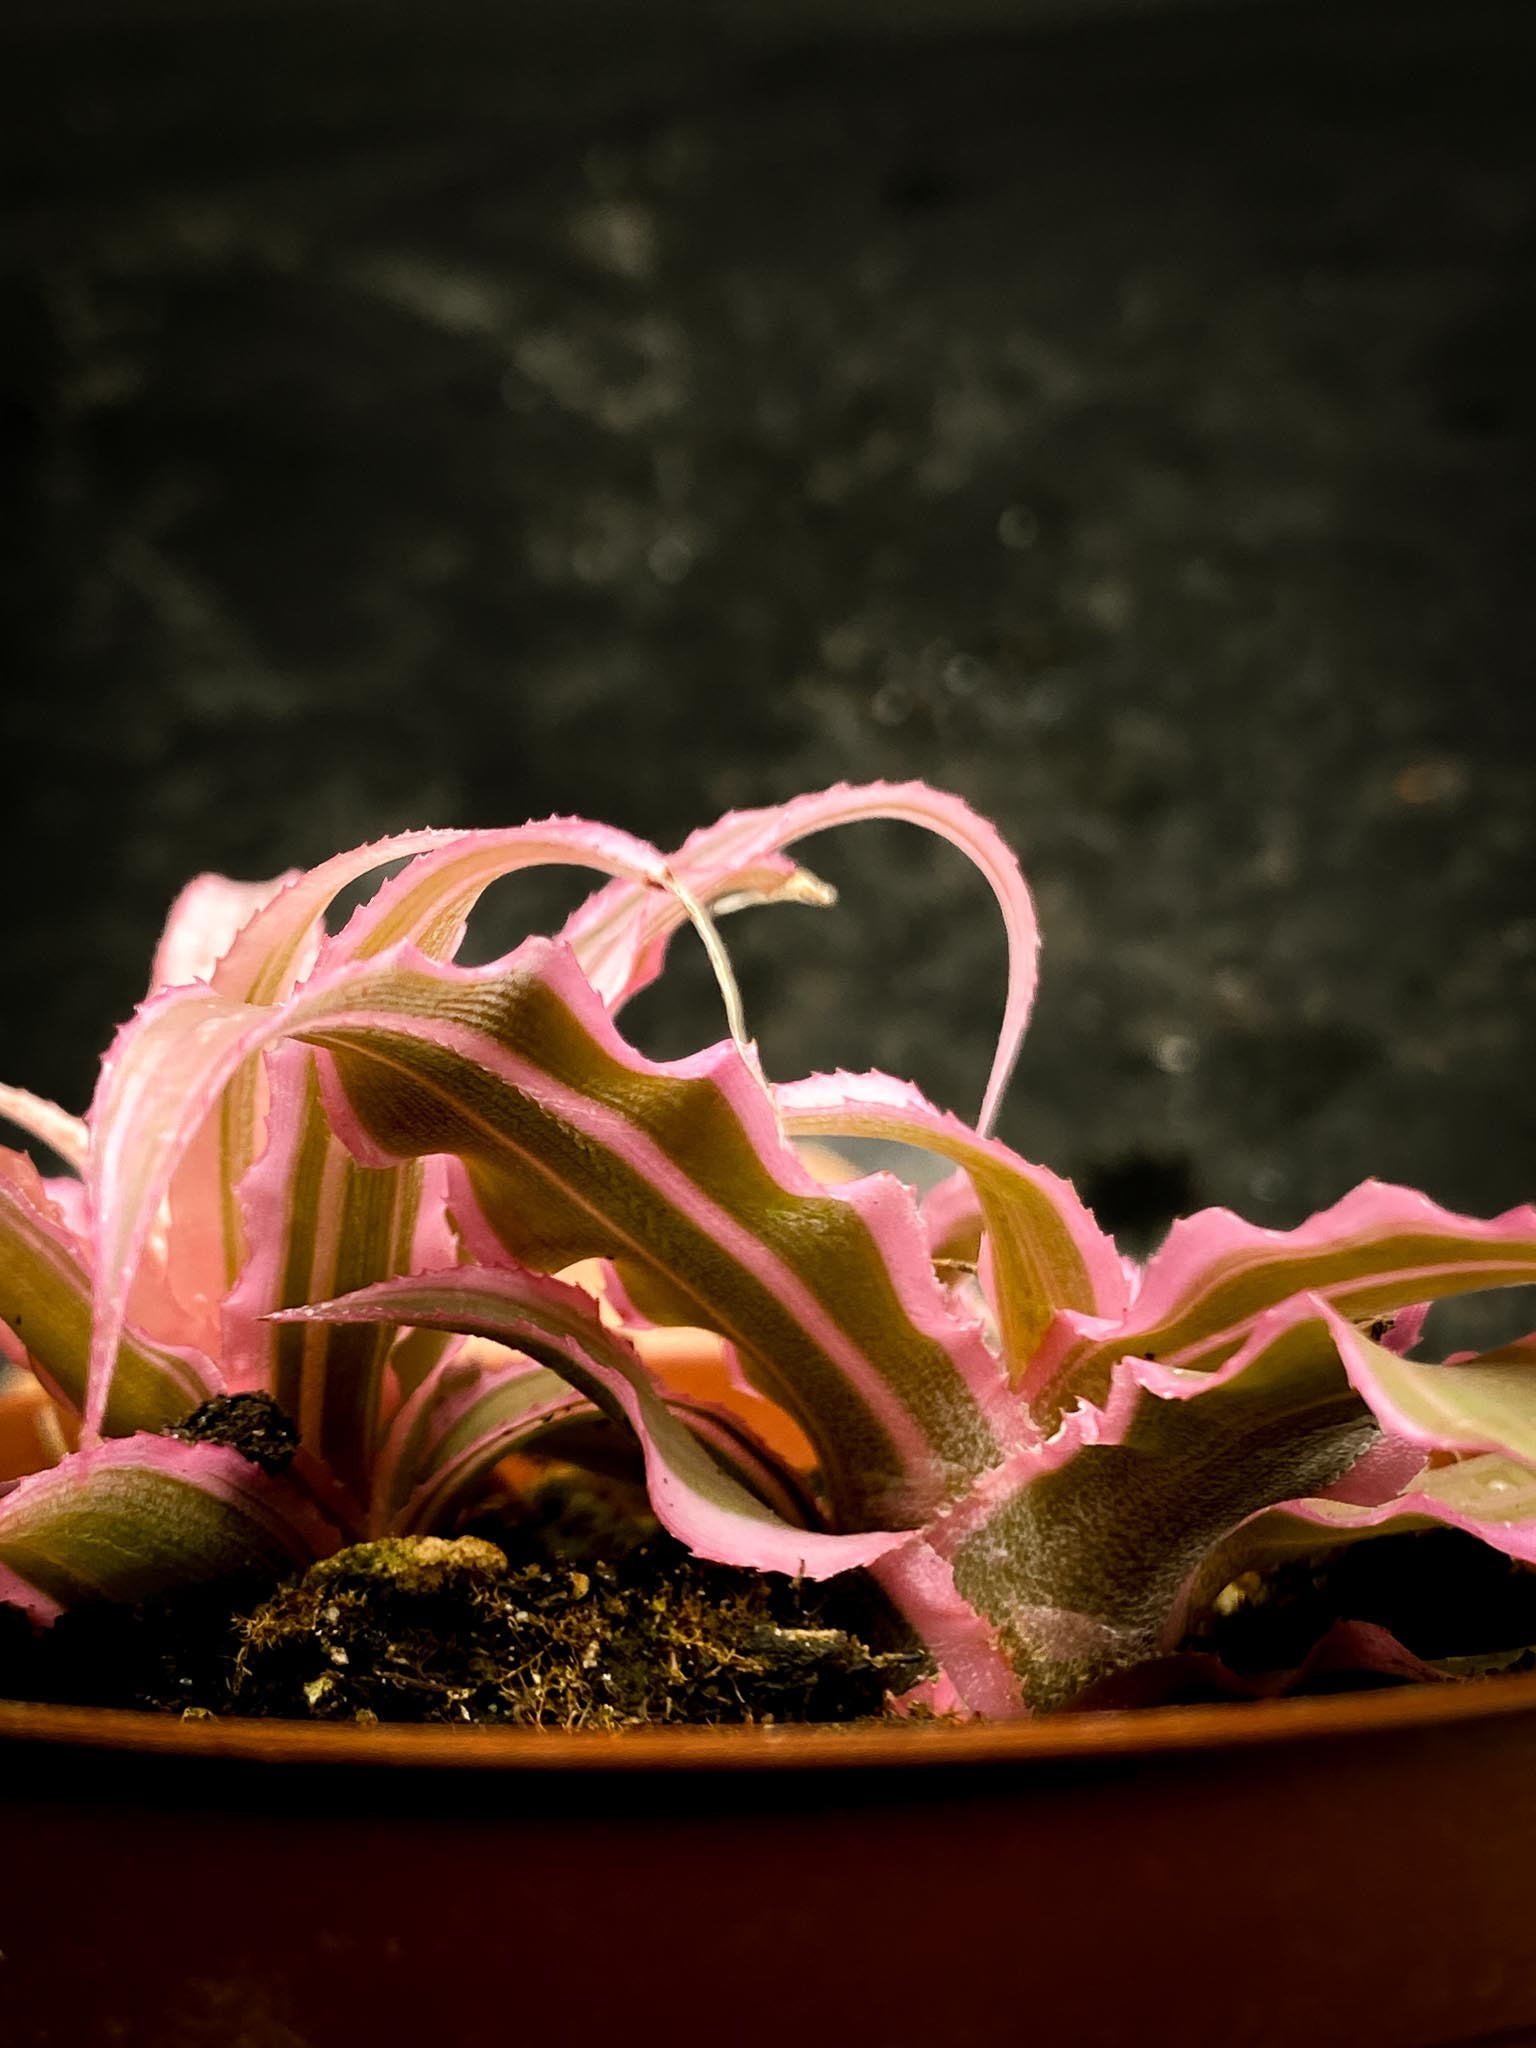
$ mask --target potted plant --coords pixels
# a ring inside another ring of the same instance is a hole
[[[1140,2039],[1185,1988],[1164,2038],[1293,2040],[1306,2002],[1310,2040],[1436,2042],[1536,2020],[1536,1950],[1515,1865],[1536,1726],[1532,1680],[1265,1704],[1051,1714],[1132,1694],[1244,1572],[1431,1525],[1463,1530],[1518,1561],[1536,1552],[1536,1347],[1436,1363],[1413,1358],[1429,1301],[1536,1277],[1536,1209],[1469,1220],[1410,1190],[1368,1184],[1293,1232],[1262,1231],[1218,1210],[1179,1222],[1143,1272],[1122,1257],[1068,1184],[989,1135],[1033,1000],[1037,932],[1027,887],[997,834],[955,799],[909,785],[833,790],[701,830],[673,856],[579,820],[384,841],[259,888],[201,877],[174,907],[148,999],[111,1048],[86,1122],[12,1091],[0,1107],[73,1169],[51,1180],[11,1153],[0,1177],[0,1317],[26,1373],[31,1470],[0,1497],[0,1595],[39,1629],[87,1603],[130,1603],[237,1574],[326,1573],[355,1546],[457,1531],[509,1454],[593,1409],[634,1434],[656,1518],[695,1558],[798,1581],[864,1575],[910,1650],[889,1727],[585,1734],[174,1721],[35,1705],[3,1709],[16,1801],[3,1925],[17,2039],[331,2041],[490,2037],[495,2013],[556,2026],[578,1998],[585,2032],[703,2040],[728,2008],[735,2040],[778,2040],[816,2018],[857,2040],[943,2024],[951,2040],[989,2039],[1012,2012],[1068,2040]],[[824,826],[877,815],[926,824],[969,852],[998,896],[1011,944],[1005,1016],[980,1118],[971,1126],[881,1074],[770,1084],[749,1041],[716,917],[748,903],[825,897],[785,849]],[[684,924],[698,931],[720,980],[729,1036],[687,1061],[647,1060],[614,1023]],[[609,876],[560,933],[472,969],[453,959],[478,894],[511,869],[555,860]],[[954,1169],[923,1202],[889,1173],[827,1186],[796,1145],[870,1137],[928,1149]],[[74,1870],[102,1903],[89,1970],[63,1977],[49,1934]],[[512,2001],[452,1958],[494,1923],[523,1956]],[[1320,1870],[1351,1854],[1378,1900],[1342,1939]],[[1425,1671],[1377,1630],[1326,1640],[1314,1661]],[[333,936],[322,920],[339,891],[402,857],[407,863]],[[1453,1975],[1402,1931],[1427,1905],[1459,1950]],[[175,1898],[168,1965],[128,1893]],[[575,1931],[603,1947],[602,1982],[568,1973]],[[675,1372],[678,1345],[713,1367],[712,1400]],[[1272,1966],[1298,1939],[1309,1944],[1302,1976]]]

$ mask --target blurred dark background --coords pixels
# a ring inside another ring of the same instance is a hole
[[[1002,1133],[1078,1178],[1109,1220],[1143,1226],[1205,1200],[1283,1224],[1374,1171],[1484,1211],[1536,1192],[1530,1015],[1536,984],[1536,717],[1529,590],[1536,525],[1536,13],[1526,0],[1131,8],[976,0],[657,0],[641,5],[11,3],[0,30],[3,755],[9,831],[0,1074],[83,1107],[108,1032],[139,996],[163,907],[196,868],[254,876],[411,823],[506,823],[559,808],[603,816],[668,844],[720,811],[842,778],[928,776],[995,818],[1026,859],[1045,926],[1044,992]],[[974,1111],[996,1026],[1003,960],[994,910],[961,861],[900,828],[862,828],[806,852],[845,892],[840,910],[762,912],[729,931],[771,1073],[878,1063]],[[675,1052],[718,1030],[708,981],[680,946],[677,975],[634,1013],[644,1043]],[[502,891],[485,944],[571,898],[539,887]]]

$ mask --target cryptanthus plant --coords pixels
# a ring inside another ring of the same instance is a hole
[[[868,1572],[931,1657],[927,1703],[1001,1718],[1051,1708],[1175,1646],[1199,1604],[1244,1568],[1380,1533],[1449,1524],[1523,1560],[1536,1559],[1536,1339],[1436,1364],[1410,1357],[1433,1299],[1536,1280],[1536,1208],[1473,1221],[1404,1188],[1368,1183],[1288,1233],[1213,1209],[1178,1222],[1143,1270],[1122,1255],[1066,1182],[989,1135],[1035,993],[1037,922],[1017,864],[994,830],[957,800],[916,785],[832,789],[702,829],[669,858],[626,834],[563,818],[506,831],[407,833],[258,886],[200,877],[173,906],[147,999],[111,1047],[86,1119],[9,1089],[0,1109],[70,1169],[46,1180],[23,1153],[0,1154],[0,1322],[48,1399],[53,1457],[0,1496],[0,1595],[43,1624],[85,1599],[135,1600],[237,1571],[291,1571],[358,1539],[455,1530],[494,1484],[498,1464],[575,1409],[598,1410],[635,1433],[656,1517],[701,1559],[814,1579]],[[786,849],[817,830],[867,817],[926,825],[974,859],[1003,908],[1010,960],[1002,1034],[975,1126],[881,1073],[769,1082],[747,1037],[715,918],[747,904],[829,899]],[[725,996],[727,1034],[690,1058],[659,1063],[628,1044],[616,1019],[687,925],[704,939]],[[544,862],[585,866],[607,878],[563,927],[481,967],[454,960],[476,900],[500,876]],[[926,1149],[951,1169],[924,1199],[887,1171],[829,1186],[807,1167],[807,1142],[851,1138]],[[268,1393],[292,1421],[298,1450],[270,1458],[187,1424],[212,1401]],[[723,1398],[704,1401],[668,1373],[681,1330],[719,1362]],[[337,896],[384,867],[391,874],[336,933],[324,919]],[[776,1408],[811,1449],[797,1467],[754,1424]]]

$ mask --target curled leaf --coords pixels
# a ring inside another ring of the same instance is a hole
[[[1412,1189],[1368,1181],[1293,1231],[1275,1231],[1250,1224],[1223,1209],[1209,1210],[1177,1223],[1148,1266],[1127,1315],[1111,1323],[1060,1315],[1033,1360],[1022,1388],[1043,1427],[1050,1429],[1075,1400],[1103,1401],[1118,1360],[1139,1357],[1191,1372],[1211,1372],[1238,1350],[1264,1313],[1293,1297],[1314,1292],[1349,1319],[1366,1322],[1436,1299],[1474,1290],[1518,1285],[1536,1278],[1536,1208],[1525,1205],[1488,1221],[1456,1215]]]
[[[989,883],[1002,911],[1008,945],[1007,992],[998,1043],[978,1123],[980,1133],[990,1131],[1018,1054],[1035,995],[1039,938],[1033,903],[1016,858],[995,829],[959,799],[913,781],[902,784],[839,785],[774,806],[736,812],[693,834],[670,860],[671,869],[702,901],[748,886],[783,849],[818,832],[866,819],[908,822],[938,835],[967,855]],[[601,994],[615,1006],[659,972],[667,934],[681,921],[665,904],[642,905],[630,885],[611,885],[574,913],[562,932]],[[806,890],[797,900],[829,900]]]
[[[173,903],[154,958],[149,991],[210,981],[244,927],[278,895],[300,880],[300,870],[290,870],[274,879],[246,884],[210,872],[197,876],[182,889]]]
[[[885,1175],[829,1191],[812,1179],[783,1140],[757,1077],[728,1043],[678,1063],[652,1063],[626,1045],[564,948],[533,940],[490,971],[447,968],[402,956],[297,1005],[289,1024],[334,1056],[338,1083],[331,1119],[357,1152],[375,1164],[429,1150],[453,1152],[461,1182],[454,1209],[482,1261],[504,1256],[550,1271],[590,1256],[619,1259],[629,1291],[652,1318],[713,1330],[733,1343],[751,1377],[811,1435],[845,1528],[913,1525],[937,1493],[994,1460],[1014,1410],[978,1329],[954,1316],[933,1274],[910,1193]]]
[[[369,1523],[376,1535],[428,1532],[452,1526],[455,1515],[497,1463],[527,1437],[557,1417],[585,1405],[585,1397],[561,1376],[529,1360],[511,1357],[498,1346],[471,1343],[440,1361],[399,1409],[376,1463]],[[370,1327],[365,1321],[349,1325],[341,1320],[312,1327]]]
[[[974,1188],[986,1234],[992,1294],[1005,1362],[1014,1381],[1021,1378],[1040,1339],[1057,1311],[1074,1310],[1098,1317],[1116,1316],[1126,1305],[1127,1283],[1116,1249],[1068,1183],[1046,1169],[1030,1165],[998,1140],[981,1138],[958,1118],[936,1109],[914,1087],[884,1075],[836,1073],[778,1087],[773,1093],[787,1134],[794,1137],[875,1138],[920,1147],[964,1169]]]
[[[662,1525],[702,1558],[817,1579],[870,1563],[903,1540],[895,1531],[838,1536],[792,1527],[725,1472],[654,1390],[640,1357],[620,1334],[604,1327],[593,1302],[582,1290],[525,1270],[461,1268],[447,1274],[386,1282],[345,1300],[284,1313],[287,1321],[384,1319],[476,1335],[516,1348],[560,1376],[604,1411],[632,1427],[644,1451],[648,1493]]]

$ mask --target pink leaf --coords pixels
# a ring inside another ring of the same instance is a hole
[[[691,836],[670,862],[673,872],[706,902],[755,875],[784,848],[825,829],[862,820],[902,820],[937,834],[966,854],[989,882],[1002,910],[1009,949],[1008,986],[999,1040],[978,1123],[983,1134],[992,1127],[1028,1021],[1037,979],[1038,930],[1031,898],[1015,857],[995,829],[960,800],[916,781],[902,784],[840,785],[775,806],[733,813]],[[681,920],[665,902],[642,906],[632,885],[610,885],[578,910],[562,931],[598,989],[614,1007],[653,977],[660,964],[666,936]]]
[[[1066,1181],[1022,1159],[998,1140],[981,1138],[957,1118],[934,1108],[913,1086],[878,1073],[855,1075],[839,1073],[777,1087],[773,1093],[787,1134],[794,1137],[873,1138],[909,1144],[937,1154],[964,1169],[973,1183],[986,1229],[991,1299],[997,1315],[1004,1359],[1013,1378],[1019,1378],[1056,1311],[1071,1308],[1100,1318],[1119,1314],[1126,1305],[1127,1287],[1117,1250]]]
[[[212,971],[212,984],[166,989],[145,1003],[108,1052],[91,1110],[90,1200],[95,1221],[98,1324],[85,1422],[87,1441],[94,1436],[129,1289],[162,1202],[169,1202],[170,1226],[165,1261],[168,1284],[195,1328],[217,1330],[218,1304],[244,1263],[236,1189],[262,1148],[263,1080],[253,1056],[282,1030],[266,1008],[285,999],[314,960],[326,907],[347,886],[390,861],[445,845],[459,835],[420,831],[358,848],[274,885],[196,884],[172,930],[163,945],[167,964],[176,972],[237,928]]]
[[[86,1398],[91,1332],[90,1280],[69,1232],[37,1203],[40,1183],[30,1192],[24,1176],[0,1172],[0,1317],[54,1397],[75,1414],[80,1414]],[[123,1329],[118,1343],[110,1397],[100,1421],[113,1437],[177,1421],[220,1389],[218,1375],[208,1361],[194,1353],[156,1344],[133,1329]]]
[[[402,958],[353,987],[350,1016],[340,983],[330,993],[336,1021],[292,1024],[344,1060],[344,1087],[330,1103],[333,1122],[360,1156],[378,1164],[409,1150],[443,1149],[461,1154],[467,1179],[454,1211],[482,1260],[502,1246],[520,1261],[553,1271],[587,1256],[618,1257],[642,1311],[662,1320],[713,1329],[736,1344],[754,1380],[812,1433],[846,1526],[892,1526],[963,1472],[991,1462],[1016,1413],[978,1331],[953,1315],[930,1265],[910,1193],[885,1175],[830,1190],[813,1181],[781,1138],[759,1079],[727,1044],[678,1063],[650,1063],[623,1042],[564,948],[529,940],[510,961],[472,972]],[[488,1229],[476,1240],[476,1210]]]
[[[603,1325],[591,1298],[578,1289],[529,1271],[462,1268],[446,1274],[385,1282],[347,1300],[284,1313],[287,1321],[379,1319],[461,1331],[513,1346],[556,1372],[606,1412],[626,1421],[639,1437],[645,1457],[648,1493],[662,1526],[702,1558],[818,1579],[870,1563],[903,1540],[896,1531],[833,1536],[790,1526],[724,1472],[657,1394],[633,1346]]]
[[[1025,1710],[1019,1680],[995,1627],[956,1586],[952,1564],[921,1538],[910,1541],[875,1563],[871,1573],[936,1662],[945,1691],[927,1701],[937,1711],[961,1710],[998,1719],[1018,1718]]]
[[[1259,1320],[1245,1344],[1216,1370],[1205,1374],[1131,1358],[1115,1373],[1106,1407],[1077,1406],[1047,1444],[1020,1449],[929,1527],[926,1540],[952,1564],[957,1592],[998,1630],[1032,1709],[1063,1706],[1082,1690],[1166,1647],[1171,1616],[1202,1561],[1255,1508],[1335,1483],[1376,1440],[1374,1420],[1349,1385],[1320,1305],[1305,1299],[1284,1303]]]
[[[310,967],[323,937],[322,918],[335,898],[363,877],[397,861],[433,851],[461,840],[464,835],[446,830],[425,830],[400,834],[340,853],[311,870],[290,873],[274,896],[245,924],[219,964],[211,983],[219,993],[235,1001],[260,1005],[283,1001]]]
[[[0,1598],[22,1606],[38,1621],[49,1621],[62,1609],[85,1599],[140,1600],[168,1589],[250,1571],[280,1575],[337,1549],[339,1534],[292,1485],[263,1471],[226,1445],[184,1443],[171,1437],[135,1435],[63,1458],[57,1466],[27,1478],[0,1500]]]
[[[1421,1340],[1431,1303],[1422,1302],[1406,1306],[1392,1317],[1381,1334],[1380,1340],[1387,1349],[1398,1355],[1407,1356]]]
[[[271,1013],[255,1011],[196,986],[168,991],[146,1003],[106,1056],[91,1113],[92,1141],[89,1188],[94,1227],[95,1318],[85,1413],[85,1439],[89,1443],[100,1431],[131,1286],[173,1173],[243,1061],[280,1027]]]
[[[1536,1335],[1482,1355],[1437,1365],[1401,1357],[1325,1305],[1324,1312],[1352,1385],[1393,1438],[1427,1452],[1493,1452],[1536,1467]]]
[[[458,949],[471,910],[492,882],[518,871],[549,864],[591,868],[621,879],[642,893],[666,892],[668,868],[660,853],[647,843],[615,829],[574,818],[553,818],[515,828],[469,833],[416,858],[358,911],[326,950],[326,965],[372,958],[406,944],[435,959],[450,959]]]
[[[0,1120],[12,1123],[46,1146],[76,1174],[84,1174],[89,1148],[89,1134],[86,1124],[50,1101],[18,1088],[0,1086]]]
[[[1385,1535],[1438,1526],[1460,1529],[1521,1562],[1536,1563],[1536,1473],[1526,1466],[1489,1452],[1422,1469],[1418,1478],[1393,1499],[1367,1508],[1318,1497],[1290,1501],[1255,1526],[1254,1542],[1269,1548],[1272,1528],[1293,1530],[1291,1547],[1317,1553],[1364,1533]]]
[[[1432,1519],[1473,1531],[1516,1557],[1536,1557],[1536,1339],[1458,1366],[1437,1366],[1403,1358],[1373,1340],[1319,1293],[1282,1300],[1258,1316],[1236,1348],[1211,1367],[1126,1356],[1115,1367],[1106,1408],[1075,1408],[1051,1443],[982,1478],[928,1541],[953,1561],[957,1587],[1009,1640],[1031,1704],[1062,1704],[1085,1686],[1178,1642],[1193,1610],[1242,1570],[1371,1530],[1426,1526]],[[1388,1267],[1406,1293],[1448,1289],[1457,1247],[1473,1275],[1483,1274],[1490,1244],[1501,1259],[1520,1255],[1519,1222],[1479,1225],[1435,1212],[1434,1259],[1416,1239],[1411,1270]],[[1416,1441],[1421,1469],[1390,1499],[1381,1499],[1383,1480]],[[1423,1470],[1428,1451],[1484,1452]],[[1381,1445],[1378,1420],[1393,1440]]]
[[[502,1346],[472,1339],[435,1368],[398,1411],[376,1464],[369,1524],[376,1535],[439,1530],[452,1526],[457,1510],[469,1504],[495,1464],[531,1434],[559,1416],[586,1405],[585,1396],[554,1371],[508,1353]]]
[[[154,959],[149,992],[152,996],[165,988],[211,981],[217,967],[253,916],[299,879],[299,870],[290,870],[274,879],[253,883],[239,883],[210,872],[196,877],[183,888],[173,903]]]
[[[366,1496],[384,1393],[386,1362],[394,1333],[382,1327],[279,1329],[266,1320],[270,1311],[330,1297],[409,1270],[421,1170],[414,1162],[382,1170],[359,1165],[332,1136],[322,1106],[313,1053],[299,1045],[285,1045],[268,1054],[272,1093],[266,1147],[241,1184],[241,1199],[252,1253],[223,1309],[223,1355],[234,1386],[268,1390],[298,1424],[301,1438],[359,1498]]]
[[[1262,1314],[1289,1298],[1314,1291],[1352,1320],[1386,1318],[1419,1303],[1467,1291],[1513,1285],[1536,1279],[1536,1207],[1517,1208],[1489,1221],[1455,1215],[1411,1189],[1367,1182],[1295,1230],[1283,1232],[1248,1224],[1226,1210],[1210,1210],[1175,1224],[1161,1250],[1151,1259],[1132,1307],[1120,1321],[1096,1322],[1070,1314],[1060,1316],[1037,1352],[1023,1387],[1033,1409],[1047,1429],[1076,1399],[1103,1400],[1117,1360],[1138,1355],[1189,1371],[1209,1372],[1240,1348]]]
[[[1523,1562],[1536,1564],[1536,1469],[1518,1452],[1530,1450],[1529,1402],[1521,1399],[1519,1388],[1536,1380],[1536,1336],[1483,1355],[1441,1365],[1417,1365],[1413,1380],[1398,1379],[1395,1359],[1325,1310],[1351,1378],[1401,1437],[1388,1439],[1393,1453],[1369,1484],[1361,1482],[1366,1460],[1343,1483],[1312,1496],[1289,1499],[1247,1516],[1191,1573],[1171,1614],[1170,1634],[1183,1631],[1225,1585],[1245,1572],[1271,1569],[1291,1558],[1312,1558],[1362,1539],[1414,1532],[1437,1526],[1458,1529]],[[1447,1442],[1472,1445],[1503,1435],[1503,1446],[1454,1452],[1437,1447]],[[1464,1393],[1456,1384],[1463,1372],[1469,1379]],[[1384,1375],[1381,1357],[1392,1359]]]
[[[207,977],[213,990],[232,1004],[265,1005],[283,1001],[312,966],[324,935],[323,914],[339,893],[379,868],[454,840],[458,835],[439,830],[402,834],[342,853],[309,871],[294,870],[272,882],[242,886],[205,876],[186,893],[188,929],[185,944],[177,936],[175,971],[216,958]],[[166,1260],[169,1285],[196,1328],[211,1335],[218,1330],[219,1303],[238,1275],[245,1252],[236,1190],[262,1148],[266,1090],[259,1062],[252,1061],[229,1077],[215,1116],[203,1122],[182,1151],[168,1197],[170,1220]]]
[[[449,1210],[449,1160],[441,1155],[429,1155],[415,1164],[419,1182],[414,1233],[409,1256],[400,1267],[401,1272],[440,1271],[463,1260],[462,1242]],[[389,1350],[389,1376],[385,1391],[386,1417],[420,1386],[427,1376],[453,1349],[457,1340],[443,1332],[408,1330],[401,1332]]]

